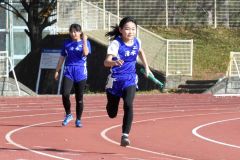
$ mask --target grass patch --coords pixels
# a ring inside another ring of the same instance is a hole
[[[230,53],[232,51],[240,52],[240,29],[216,28],[218,29],[208,28],[168,28],[154,27],[150,27],[146,28],[153,32],[165,38],[170,39],[193,39],[194,48],[193,53],[193,79],[216,79],[225,75],[228,66]]]

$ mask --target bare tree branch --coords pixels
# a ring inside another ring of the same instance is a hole
[[[24,21],[27,26],[28,26],[28,22],[27,21],[22,15],[14,6],[7,2],[3,2],[8,6],[10,7],[6,7],[0,4],[0,7],[11,12]]]
[[[24,29],[25,33],[30,37],[31,37],[31,33],[26,29]]]
[[[50,20],[50,16],[51,17],[56,15],[54,11],[56,9],[57,1],[58,0],[19,0],[15,3],[4,2],[4,5],[0,4],[0,7],[6,10],[11,12],[24,21],[26,25],[28,28],[24,30],[26,34],[30,38],[31,44],[31,50],[34,49],[41,47],[39,42],[42,40],[42,32],[45,28],[54,24],[57,20],[53,18],[55,20]],[[16,3],[20,3],[22,5],[21,9],[18,9],[15,5]],[[28,18],[24,18],[24,14],[21,11],[23,7],[24,12],[26,12],[28,16]]]
[[[29,6],[26,1],[27,0],[20,0],[20,1],[22,5],[28,14],[29,10]]]
[[[45,4],[41,11],[39,13],[39,17],[44,18],[49,18],[47,17],[51,16],[52,13],[56,7],[56,0],[52,0],[51,3],[47,4]]]
[[[56,23],[58,21],[55,19],[49,22],[48,20],[44,21],[44,22],[41,27],[42,30],[47,27],[52,25]]]

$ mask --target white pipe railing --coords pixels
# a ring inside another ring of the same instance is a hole
[[[18,95],[21,96],[20,89],[17,79],[14,69],[14,66],[13,66],[11,58],[8,56],[8,52],[6,51],[0,51],[0,62],[4,62],[2,63],[5,64],[5,67],[1,68],[1,73],[0,77],[9,78],[9,75],[8,75],[10,71],[12,71],[15,82],[17,87]],[[9,66],[10,63],[10,68]]]
[[[145,51],[150,66],[156,70],[161,71],[167,75],[165,76],[177,74],[176,72],[178,71],[178,74],[192,76],[192,67],[193,45],[193,40],[182,40],[166,39],[138,25],[138,29],[137,36],[142,40],[142,46]],[[93,33],[94,39],[99,32],[93,32],[99,30],[100,31],[105,32],[110,30],[112,25],[113,26],[119,23],[120,17],[109,12],[93,4],[93,3],[82,0],[81,2],[81,6],[75,6],[68,9],[75,9],[75,13],[81,12],[81,18],[79,21],[81,22],[83,29]],[[178,64],[182,66],[179,68],[177,63],[170,63],[171,57],[175,58],[178,56],[182,57],[185,56],[190,57],[188,61],[184,60],[185,64]],[[61,18],[57,23],[59,30],[63,30],[68,27],[65,25],[70,25],[71,21],[69,17],[65,23]],[[59,13],[60,9],[58,7],[58,15],[65,15],[69,13]],[[99,37],[105,34],[100,34],[97,38],[101,38],[104,42],[105,37]],[[182,51],[182,48],[187,48],[186,51]],[[65,7],[68,5],[57,5],[60,6]],[[72,20],[76,20],[73,16]],[[63,26],[65,28],[59,28]],[[177,56],[173,55],[177,53]],[[180,70],[181,68],[185,70]],[[61,1],[57,2],[61,3]],[[67,2],[62,2],[63,3]]]

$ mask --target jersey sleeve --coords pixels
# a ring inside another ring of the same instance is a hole
[[[139,44],[139,49],[143,48],[142,47],[141,44],[141,40],[138,38],[136,38]]]
[[[117,57],[119,48],[119,42],[117,40],[113,40],[108,47],[107,52],[108,55],[114,55],[112,56]]]

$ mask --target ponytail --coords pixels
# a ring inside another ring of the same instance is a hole
[[[118,26],[117,23],[115,26],[111,26],[112,30],[112,31],[107,32],[105,35],[105,36],[110,38],[110,40],[112,40],[116,38],[117,37],[122,35],[119,30],[120,27],[122,29],[126,23],[131,22],[133,22],[136,26],[137,28],[137,23],[135,19],[133,17],[129,16],[126,16],[128,17],[124,17],[120,22]]]
[[[120,35],[121,35],[120,31],[119,30],[119,26],[116,24],[115,26],[111,26],[112,30],[112,31],[107,32],[105,35],[105,36],[110,38],[110,40],[113,40]]]

